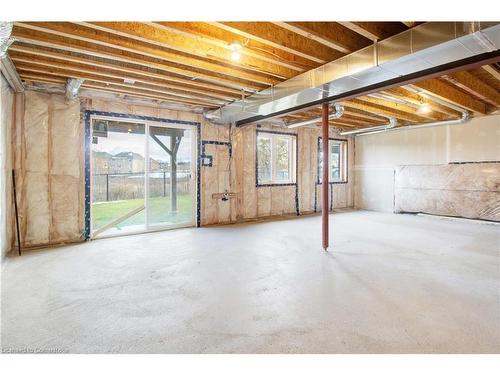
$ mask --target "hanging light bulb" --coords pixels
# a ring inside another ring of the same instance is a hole
[[[431,108],[429,104],[427,103],[421,103],[418,108],[417,111],[417,113],[422,114],[426,114],[430,112],[431,112]]]
[[[240,52],[241,46],[240,44],[235,42],[235,43],[230,44],[230,46],[229,46],[232,52],[231,53],[231,58],[233,61],[237,61],[239,60],[241,56]]]
[[[431,106],[427,103],[422,103],[418,106],[417,111],[417,113],[423,114],[428,113],[431,111]]]

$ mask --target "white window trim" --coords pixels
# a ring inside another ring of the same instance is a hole
[[[270,171],[271,179],[265,180],[260,180],[258,170],[256,171],[257,185],[275,185],[296,184],[296,165],[297,161],[296,156],[296,134],[276,133],[262,131],[258,131],[256,138],[257,145],[256,150],[257,166],[260,165],[258,158],[259,158],[258,147],[259,138],[265,138],[270,139],[271,154],[270,167]],[[278,180],[276,176],[277,168],[275,168],[275,162],[277,159],[277,151],[276,142],[278,138],[283,138],[287,141],[290,155],[288,159],[289,165],[288,167],[290,178],[286,180]]]
[[[329,157],[329,170],[328,179],[329,183],[347,183],[347,152],[348,142],[341,140],[329,139],[328,147]],[[336,144],[340,145],[339,164],[339,178],[335,179],[332,178],[332,171],[331,167],[333,164],[333,153],[331,152],[331,148],[332,144]],[[318,177],[318,182],[322,184],[322,172]],[[320,162],[320,152],[318,152],[318,166]],[[320,136],[320,143],[322,138]],[[321,147],[321,142],[319,146]],[[318,150],[321,151],[321,148]]]

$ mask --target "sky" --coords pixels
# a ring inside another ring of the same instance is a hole
[[[143,134],[108,132],[108,137],[98,137],[98,144],[93,144],[93,150],[98,151],[107,152],[113,155],[123,152],[133,152],[141,155],[145,158],[145,142],[146,136]],[[186,130],[182,139],[178,153],[177,161],[190,161],[191,157],[191,144],[192,140],[191,136],[192,132],[191,130]],[[170,159],[168,154],[152,139],[150,139],[150,156],[157,161],[169,161]],[[170,140],[166,137],[159,137],[162,141],[166,142],[166,146],[170,147]]]

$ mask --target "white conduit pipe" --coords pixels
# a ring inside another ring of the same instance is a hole
[[[304,126],[309,125],[320,122],[322,121],[322,117],[317,117],[308,120],[302,121],[294,122],[287,124],[287,128],[295,128]],[[335,104],[334,107],[335,111],[330,114],[328,118],[331,120],[340,118],[343,114],[344,112],[344,108],[343,106],[339,104]]]

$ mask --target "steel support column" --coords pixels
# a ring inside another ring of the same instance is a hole
[[[328,166],[329,157],[329,104],[324,102],[322,105],[322,166],[323,164],[322,172],[322,245],[324,250],[327,251],[329,246],[329,212],[328,208],[329,194],[329,183],[328,179],[329,173],[329,164]]]

